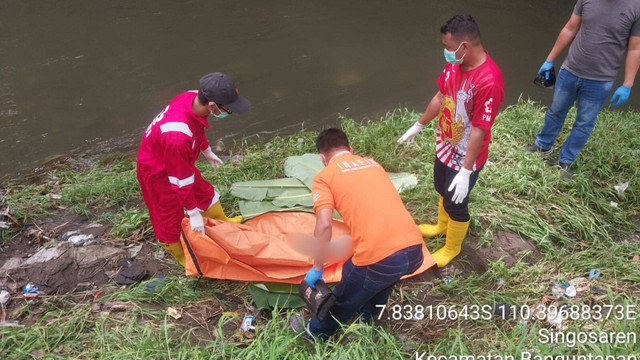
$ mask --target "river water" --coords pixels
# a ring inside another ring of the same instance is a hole
[[[425,0],[387,1],[375,0],[343,1],[258,1],[72,0],[60,1],[0,0],[0,178],[28,172],[51,157],[78,149],[90,151],[99,144],[119,138],[117,147],[135,148],[145,127],[177,93],[197,88],[200,75],[219,70],[231,75],[243,95],[252,101],[253,107],[247,114],[213,122],[207,133],[211,143],[230,147],[234,140],[266,138],[304,128],[315,129],[337,122],[338,113],[358,119],[373,118],[401,105],[421,112],[436,89],[435,81],[444,66],[439,28],[452,14],[470,12],[480,24],[484,44],[504,74],[506,90],[504,106],[515,102],[520,95],[549,104],[552,92],[534,87],[532,80],[573,8],[574,0],[477,0],[441,1]],[[631,106],[638,108],[640,97],[632,93]]]

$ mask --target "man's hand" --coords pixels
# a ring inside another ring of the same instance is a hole
[[[198,209],[197,208],[192,210],[187,211],[187,212],[189,216],[191,229],[194,231],[197,231],[205,235],[204,224],[203,218]]]
[[[553,68],[554,62],[552,61],[546,60],[541,67],[538,72],[539,75],[544,73],[546,79],[549,79],[550,70]]]
[[[400,143],[406,142],[407,144],[411,144],[414,140],[415,136],[424,128],[424,125],[419,122],[416,122],[413,126],[406,131],[397,141],[397,143],[402,144]]]
[[[448,190],[450,193],[455,187],[455,191],[452,197],[452,201],[456,204],[462,203],[466,197],[468,193],[470,176],[472,172],[471,170],[468,170],[463,167],[462,166],[457,175],[454,177]]]
[[[312,267],[306,275],[305,277],[305,281],[307,282],[310,287],[315,289],[315,283],[318,281],[323,281],[322,276],[323,270],[316,270],[316,269]]]
[[[211,150],[211,147],[208,147],[208,148],[202,151],[202,152],[204,156],[213,168],[217,168],[218,167],[223,163],[221,159]]]
[[[617,102],[612,106],[615,107],[621,105],[629,99],[631,89],[625,86],[626,85],[621,85],[613,94],[611,99],[611,103],[614,103],[617,98]]]

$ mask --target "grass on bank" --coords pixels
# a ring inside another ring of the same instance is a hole
[[[565,281],[595,268],[602,272],[601,287],[610,290],[606,298],[580,299],[575,302],[599,301],[637,304],[639,293],[636,283],[640,278],[638,263],[634,256],[640,254],[637,221],[640,210],[640,154],[640,113],[603,111],[598,119],[596,129],[576,162],[577,173],[572,180],[566,180],[539,155],[526,153],[522,147],[532,142],[543,121],[544,110],[535,103],[522,101],[500,113],[494,127],[489,159],[471,196],[472,234],[483,244],[491,247],[494,233],[505,229],[535,241],[544,256],[542,260],[530,266],[522,263],[507,269],[501,261],[492,263],[486,273],[452,278],[448,284],[438,281],[421,284],[402,285],[402,292],[395,291],[392,301],[402,304],[420,304],[422,291],[442,299],[443,304],[533,304],[549,293],[548,284],[556,280]],[[56,304],[33,326],[21,329],[0,328],[0,357],[25,358],[34,350],[44,350],[50,358],[231,358],[412,358],[415,351],[457,355],[464,354],[515,353],[529,349],[545,355],[580,353],[627,355],[640,352],[639,344],[598,345],[593,348],[543,345],[536,334],[542,322],[521,324],[516,321],[458,321],[429,324],[394,324],[373,327],[353,325],[330,341],[309,345],[289,332],[286,312],[275,311],[258,328],[255,339],[237,339],[221,333],[204,343],[194,343],[192,333],[165,315],[164,306],[184,307],[206,298],[214,300],[213,291],[189,292],[193,279],[175,283],[161,298],[148,296],[140,285],[116,293],[115,299],[137,304],[123,322],[121,318],[101,318],[90,311],[91,305],[59,297],[52,299]],[[129,156],[104,158],[98,166],[80,172],[60,169],[44,174],[40,183],[24,186],[10,184],[2,201],[10,205],[19,221],[28,222],[57,215],[61,207],[77,216],[112,222],[114,237],[139,236],[150,228],[135,176],[135,159]],[[378,120],[362,124],[343,118],[342,126],[349,136],[355,152],[372,156],[389,171],[408,171],[418,175],[419,185],[402,195],[416,222],[435,221],[438,196],[432,185],[435,124],[426,127],[411,146],[398,146],[395,141],[420,115],[404,110],[397,110]],[[239,144],[236,152],[244,155],[244,160],[213,170],[204,161],[198,164],[204,176],[220,190],[225,209],[234,216],[238,206],[227,190],[233,182],[282,177],[286,156],[313,152],[316,133],[303,131],[293,135],[271,139],[267,144]],[[571,329],[591,328],[612,331],[640,331],[639,321],[609,321],[604,323],[576,322],[570,324]],[[557,143],[558,148],[567,135],[576,114],[573,109]],[[628,181],[629,188],[620,197],[612,187]],[[444,239],[427,240],[430,250],[439,247]],[[225,282],[207,281],[207,287],[230,286]],[[508,285],[497,288],[494,283],[500,278],[506,279]],[[58,201],[47,196],[53,192],[62,196]],[[434,333],[425,339],[424,331]],[[15,234],[5,232],[7,240]]]

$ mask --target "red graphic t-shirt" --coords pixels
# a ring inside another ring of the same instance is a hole
[[[462,167],[472,126],[480,128],[485,130],[484,140],[479,154],[472,170],[474,171],[481,167],[486,161],[488,156],[488,149],[491,138],[491,128],[501,103],[504,97],[504,81],[500,70],[487,53],[486,61],[476,68],[466,72],[460,70],[460,65],[454,65],[447,63],[443,72],[438,78],[437,83],[439,90],[444,96],[438,117],[438,126],[436,136],[436,155],[441,162],[453,169],[458,171]]]

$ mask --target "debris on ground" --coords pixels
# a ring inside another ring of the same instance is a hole
[[[43,291],[36,285],[32,283],[29,283],[23,287],[23,296],[26,297],[36,297],[41,295],[45,295],[47,294]]]
[[[591,269],[589,273],[588,279],[597,279],[599,278],[601,274],[599,270],[597,269]]]
[[[551,292],[553,296],[558,297],[564,295],[567,286],[563,286],[563,284],[555,283],[557,284],[552,285],[551,288]]]
[[[622,196],[627,189],[630,183],[630,181],[628,181],[615,186],[614,187],[614,188],[617,192],[618,196]]]
[[[158,278],[146,284],[145,289],[147,291],[153,291],[162,289],[165,286],[166,282],[165,276],[163,274],[159,274]]]
[[[92,311],[98,313],[113,311],[114,312],[125,311],[129,311],[134,308],[134,304],[127,302],[115,301],[117,302],[98,303],[94,303],[92,307]]]
[[[570,298],[572,298],[576,296],[577,295],[577,291],[575,286],[573,285],[569,285],[565,290],[564,295]]]
[[[71,242],[75,246],[84,246],[89,245],[95,243],[93,234],[81,234],[78,230],[74,230],[66,233],[62,236],[62,239]]]
[[[50,193],[49,194],[45,195],[49,198],[53,200],[59,200],[63,197],[60,194]]]
[[[121,268],[114,279],[115,283],[119,285],[131,285],[140,281],[147,275],[146,269],[140,265],[136,263],[131,259],[124,260]]]
[[[177,320],[178,318],[179,320],[182,316],[181,312],[175,308],[171,307],[168,307],[166,310],[167,314],[171,317]]]
[[[1,289],[0,292],[0,305],[3,309],[7,305],[11,297],[11,294],[5,289]]]
[[[130,259],[131,258],[135,258],[140,252],[142,250],[143,244],[139,244],[137,245],[131,244],[128,249]]]
[[[255,330],[255,326],[252,325],[252,324],[254,317],[255,316],[249,315],[245,315],[244,317],[240,328],[244,331]]]

